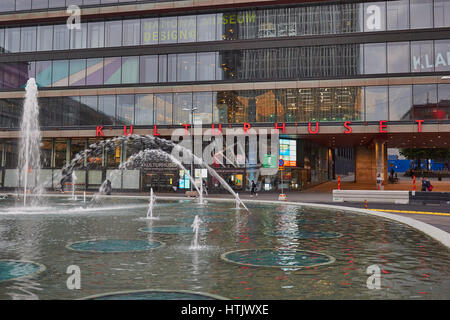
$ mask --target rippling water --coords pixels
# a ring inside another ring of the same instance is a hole
[[[203,206],[187,201],[158,201],[154,210],[158,220],[144,220],[147,210],[148,200],[122,200],[111,198],[101,207],[90,210],[81,202],[62,200],[49,200],[47,208],[32,211],[14,207],[12,200],[3,200],[0,204],[0,260],[26,260],[45,265],[46,270],[31,277],[0,282],[0,299],[72,299],[118,291],[151,289],[184,290],[209,293],[232,299],[450,299],[450,253],[448,249],[420,232],[402,224],[379,218],[345,212],[321,211],[285,205],[249,204],[250,213],[234,209],[234,203],[209,203]],[[331,264],[302,268],[273,268],[239,265],[221,259],[221,255],[229,251],[260,248],[276,248],[284,252],[303,250],[323,253],[336,259]],[[117,253],[94,253],[69,250],[66,244],[94,239],[116,239],[161,241],[166,245],[148,251]],[[154,226],[169,226],[190,227],[193,215],[203,217],[204,232],[199,233],[200,250],[189,250],[193,235],[189,233],[171,234],[151,232]],[[81,290],[69,290],[65,284],[69,275],[65,273],[69,265],[78,265],[81,271]],[[368,278],[367,267],[375,264],[381,267],[381,290],[369,290],[365,284]],[[150,232],[138,231],[147,227]],[[329,237],[313,238],[322,234]]]

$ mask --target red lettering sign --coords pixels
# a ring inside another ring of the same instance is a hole
[[[160,136],[159,132],[158,134],[157,131],[157,127],[158,126],[154,125],[153,135],[156,136]]]
[[[219,124],[219,129],[217,133],[215,131],[215,126],[213,122],[211,129],[212,127],[212,134],[217,135],[215,134],[220,134],[222,131],[222,124]]]
[[[344,131],[345,134],[349,134],[352,133],[352,128],[350,126],[351,122],[350,121],[346,121],[345,123],[344,121],[344,126],[347,130]]]
[[[317,121],[315,124],[315,131],[312,131],[311,126],[311,122],[309,122],[308,125],[308,130],[310,134],[317,134],[319,131],[319,124]]]
[[[418,127],[418,131],[419,133],[422,132],[422,122],[423,124],[424,120],[415,120],[416,123],[417,121]]]
[[[183,124],[183,125],[185,128],[185,133],[187,136],[188,132],[188,127],[190,127],[190,124]]]
[[[244,133],[246,133],[251,127],[252,126],[248,123],[244,123],[243,126]]]
[[[284,123],[283,121],[282,126],[278,126],[278,123],[275,123],[275,128],[276,130],[281,129],[282,129],[282,132],[284,135],[285,131],[285,121]]]
[[[388,121],[384,120],[380,120],[379,125],[379,133],[387,133],[386,129],[385,131],[384,128],[387,128],[386,122]]]
[[[102,133],[103,126],[97,126],[96,129],[96,134],[97,138],[99,136],[104,136],[103,131]]]
[[[124,133],[125,136],[132,135],[133,133],[133,125],[130,126],[130,131],[128,134],[128,130],[126,124],[123,129]]]

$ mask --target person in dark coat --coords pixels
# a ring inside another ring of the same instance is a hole
[[[251,197],[254,195],[256,195],[256,182],[255,184],[254,180],[252,180],[251,185]]]
[[[112,185],[110,180],[108,180],[106,181],[105,190],[105,194],[107,195],[111,195],[112,189]]]

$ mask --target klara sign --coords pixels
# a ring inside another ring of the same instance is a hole
[[[308,122],[308,133],[312,135],[319,134],[320,132],[320,122]],[[388,133],[387,126],[387,120],[380,120],[378,125],[379,129],[379,133]],[[345,121],[343,124],[344,130],[343,134],[351,134],[353,131],[351,124],[351,121]],[[222,134],[222,124],[218,124],[217,129],[215,124],[212,124],[211,127],[212,134],[217,135]],[[133,125],[129,126],[129,127],[125,125],[123,128],[123,134],[126,136],[132,135],[134,130]],[[273,124],[276,131],[281,130],[282,134],[285,134],[286,124],[284,121],[281,125],[278,123]],[[96,137],[103,137],[104,133],[103,132],[104,126],[96,126]],[[249,132],[252,127],[250,123],[243,123],[243,127],[242,127],[244,134]],[[424,122],[424,120],[415,120],[419,133],[423,132],[422,131],[422,125]],[[153,125],[153,136],[160,136],[157,125]],[[192,126],[189,124],[184,124],[185,132],[186,135],[190,134],[188,128]]]

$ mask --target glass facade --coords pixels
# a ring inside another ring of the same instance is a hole
[[[401,0],[395,1],[359,3],[329,4],[312,4],[288,8],[250,10],[246,11],[230,11],[221,13],[124,20],[81,22],[81,30],[69,30],[65,24],[55,25],[5,28],[0,30],[0,48],[4,48],[3,52],[26,52],[107,47],[117,47],[210,41],[268,38],[279,38],[310,35],[341,34],[360,32],[371,32],[414,29],[450,27],[450,6],[447,0]],[[45,27],[48,34],[53,33],[53,40],[47,38],[38,46],[37,35]],[[14,7],[14,1],[8,5],[2,0],[0,11]],[[24,46],[20,45],[22,41],[12,43],[10,39],[22,39]]]
[[[346,77],[366,75],[450,71],[450,40],[399,42],[301,47],[190,53],[177,54],[65,60],[0,63],[0,88],[7,89],[23,88],[29,75],[36,75],[38,87],[45,87],[136,84],[170,82],[218,81],[229,80],[288,80]]]
[[[412,121],[417,119],[434,120],[450,120],[450,84],[427,84],[425,85],[407,85],[352,87],[341,87],[255,90],[145,94],[57,97],[39,98],[41,123],[45,127],[63,127],[109,125],[136,125],[140,126],[163,125],[179,125],[201,119],[203,124],[219,123],[230,124],[249,122],[256,123],[291,122],[308,122],[377,121],[381,120],[396,121]],[[1,128],[19,128],[23,99],[0,99]]]

